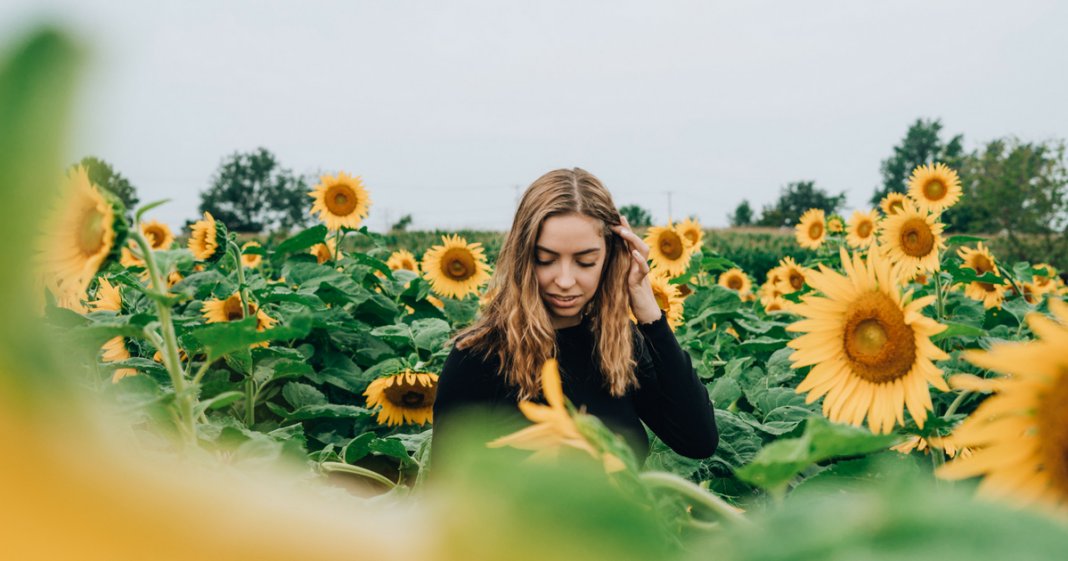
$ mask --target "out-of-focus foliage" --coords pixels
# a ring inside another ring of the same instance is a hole
[[[774,203],[763,207],[759,218],[755,221],[755,225],[774,227],[790,227],[797,223],[804,212],[811,208],[822,209],[828,215],[836,213],[845,202],[846,196],[844,192],[837,195],[831,195],[816,186],[814,181],[795,181],[788,184],[781,189],[779,199]]]
[[[631,226],[635,228],[648,227],[653,224],[652,215],[648,210],[638,205],[625,205],[619,208],[620,214],[626,217]]]

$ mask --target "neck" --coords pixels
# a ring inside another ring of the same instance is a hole
[[[561,329],[571,327],[578,325],[582,322],[583,316],[581,315],[575,315],[577,316],[563,317],[551,316],[551,322],[554,329]]]

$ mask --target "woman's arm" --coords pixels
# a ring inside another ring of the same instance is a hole
[[[637,330],[641,336],[636,338],[636,356],[638,360],[638,379],[641,386],[635,393],[635,405],[639,416],[659,438],[679,454],[696,459],[711,458],[717,447],[719,438],[714,416],[714,407],[705,388],[694,371],[690,356],[681,348],[663,313],[658,320],[645,324],[638,323]]]

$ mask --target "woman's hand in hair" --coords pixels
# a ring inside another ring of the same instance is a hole
[[[625,241],[630,251],[631,263],[628,276],[628,288],[632,312],[639,323],[650,323],[659,319],[662,313],[653,294],[649,277],[650,268],[648,264],[649,246],[632,231],[626,217],[621,216],[622,225],[610,225],[611,229]]]

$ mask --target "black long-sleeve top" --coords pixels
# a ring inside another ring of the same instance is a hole
[[[597,417],[610,429],[622,435],[641,465],[649,453],[649,443],[642,421],[663,441],[680,455],[698,459],[712,457],[719,443],[713,407],[706,389],[694,371],[690,356],[680,347],[663,314],[660,319],[648,324],[634,325],[636,370],[639,387],[630,389],[623,397],[613,397],[605,386],[596,354],[595,338],[587,318],[575,326],[556,330],[557,355],[564,393],[574,405]],[[450,427],[455,411],[475,405],[498,412],[513,413],[518,416],[518,388],[509,386],[499,371],[499,361],[495,356],[485,360],[480,354],[454,347],[447,359],[439,378],[433,413],[434,430],[432,434],[431,465],[440,465],[438,458],[448,454],[448,450],[441,450],[439,436]],[[534,400],[544,404],[544,396]]]

